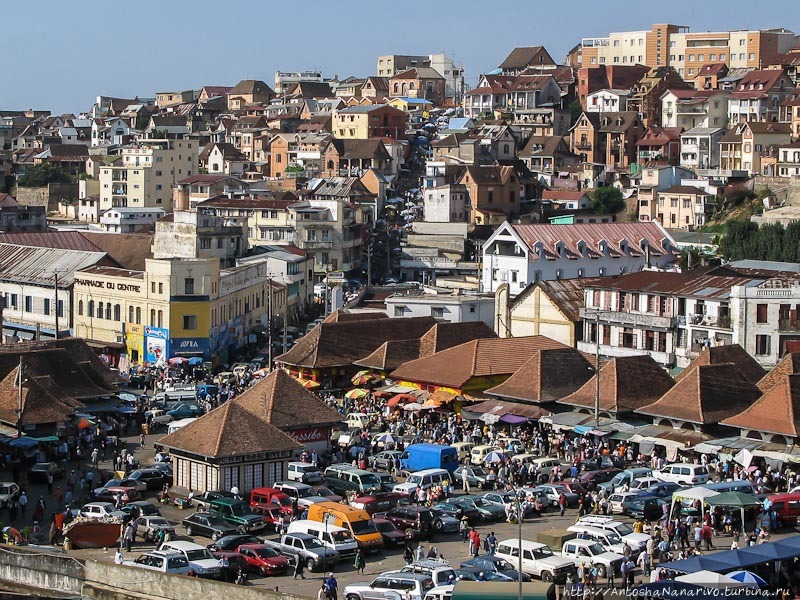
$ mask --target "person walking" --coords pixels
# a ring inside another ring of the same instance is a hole
[[[24,520],[26,513],[26,509],[28,502],[27,496],[25,490],[23,490],[20,495],[18,501],[19,513]]]
[[[132,522],[129,522],[124,531],[123,538],[124,543],[126,552],[130,553],[131,549],[134,539],[135,531]]]
[[[301,579],[305,579],[304,572],[304,561],[299,555],[295,557],[295,561],[293,574],[293,578],[295,581],[298,577],[298,575]]]
[[[408,565],[413,561],[413,553],[408,543],[406,543],[405,548],[403,552],[403,558],[407,566]]]
[[[459,524],[459,530],[462,537],[462,543],[466,543],[469,538],[469,527],[468,518],[466,515],[462,515]]]
[[[560,512],[560,516],[562,517],[564,516],[567,505],[567,499],[564,493],[560,492],[559,496],[558,501]]]
[[[355,559],[354,565],[357,571],[360,575],[364,575],[365,565],[365,560],[362,552],[360,548],[356,550]]]
[[[327,588],[327,596],[329,600],[338,600],[338,582],[333,573],[334,572],[330,572],[325,580],[325,584]]]
[[[463,488],[465,493],[468,494],[470,493],[470,486],[467,472],[466,468],[462,470],[462,482]]]

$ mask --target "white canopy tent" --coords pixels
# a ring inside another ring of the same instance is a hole
[[[674,580],[699,585],[704,587],[722,589],[748,587],[748,585],[722,574],[711,571],[703,570],[676,577]]]
[[[720,493],[701,486],[697,486],[683,490],[679,490],[673,493],[670,511],[670,518],[672,518],[674,514],[676,505],[686,500],[699,500],[701,509],[701,518],[704,518],[705,506],[705,500],[710,497],[716,496]]]

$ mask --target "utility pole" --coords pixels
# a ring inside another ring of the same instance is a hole
[[[283,315],[283,328],[282,345],[282,349],[283,353],[287,353],[287,313],[285,308]]]
[[[372,285],[371,265],[372,251],[373,246],[370,240],[370,244],[367,250],[367,285],[368,287]]]
[[[596,327],[595,332],[596,343],[595,344],[595,394],[594,417],[594,429],[599,429],[600,396],[600,328],[600,313],[596,312],[594,315]]]
[[[22,437],[22,432],[21,424],[22,418],[23,396],[22,392],[23,380],[23,358],[20,354],[17,378],[18,388],[18,401],[16,426],[17,430],[17,437]]]
[[[271,273],[268,277],[268,322],[267,326],[268,332],[268,372],[272,371],[273,358],[272,337],[272,277]]]
[[[59,340],[59,323],[58,300],[58,273],[57,269],[54,273],[54,301],[55,323],[54,339]]]

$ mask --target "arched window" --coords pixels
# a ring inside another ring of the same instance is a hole
[[[415,85],[413,81],[409,83],[409,89],[411,89],[411,90],[415,89]]]
[[[136,324],[141,324],[141,309],[140,307],[136,307]]]
[[[96,317],[99,319],[103,319],[103,306],[102,302],[98,302],[97,305]]]
[[[329,170],[333,170],[334,168],[334,162],[333,160],[329,160],[327,164],[328,171]]]
[[[163,312],[162,310],[158,310],[157,317],[157,327],[161,328],[162,326],[163,328]]]
[[[396,81],[394,84],[394,93],[397,94],[399,90],[399,85]]]
[[[129,323],[133,323],[134,321],[134,308],[133,306],[129,306],[129,316],[128,321]]]
[[[87,315],[91,318],[94,314],[94,302],[93,300],[89,300],[88,304],[88,308]]]
[[[150,325],[152,326],[156,326],[156,311],[155,309],[151,309],[150,314]]]
[[[111,320],[111,303],[109,302],[110,303],[106,303],[105,312],[105,319],[107,320]]]
[[[121,306],[117,303],[114,307],[114,320],[116,321],[120,321],[121,319]]]
[[[77,310],[78,308],[78,314],[79,316],[83,316],[83,311],[84,307],[83,304],[83,300],[79,300],[78,303]]]

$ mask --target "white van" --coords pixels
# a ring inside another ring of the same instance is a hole
[[[676,483],[680,485],[697,485],[709,482],[709,473],[707,468],[700,464],[678,463],[673,463],[665,466],[661,471],[657,471],[653,473],[654,477],[661,481]]]
[[[301,533],[308,534],[318,539],[326,547],[336,551],[341,556],[345,556],[354,555],[358,547],[358,544],[349,529],[342,527],[310,520],[297,520],[289,523],[287,533]]]
[[[194,417],[190,418],[187,418],[176,421],[171,422],[168,424],[168,428],[167,433],[171,434],[177,431],[183,427],[195,421],[198,417]]]
[[[348,429],[368,429],[369,423],[369,418],[367,414],[363,413],[348,413],[345,419]]]
[[[287,466],[287,480],[314,485],[313,484],[322,484],[322,474],[319,469],[319,468],[310,463],[302,462],[289,462]]]
[[[624,541],[619,535],[612,531],[579,523],[567,527],[567,531],[577,533],[577,538],[591,540],[600,543],[606,551],[624,555],[625,546],[630,547],[631,555],[634,559],[641,553],[641,547],[636,543],[632,541]]]
[[[185,557],[189,564],[190,568],[197,576],[218,578],[222,575],[221,566],[221,562],[213,557],[209,550],[205,547],[192,542],[176,540],[176,541],[163,542],[158,549],[161,551],[172,551],[181,553]]]
[[[396,484],[391,491],[411,495],[419,488],[428,489],[436,485],[443,485],[443,482],[448,481],[452,484],[452,476],[446,469],[426,469],[411,474],[404,483]]]
[[[157,393],[154,397],[154,405],[161,407],[171,407],[177,403],[186,402],[196,402],[197,398],[195,389],[180,388]]]
[[[484,465],[486,456],[493,451],[499,451],[498,447],[491,445],[480,445],[472,448],[470,455],[470,462],[474,465]]]
[[[474,446],[471,442],[455,442],[450,445],[457,450],[459,463],[462,463],[470,457],[470,454]]]

